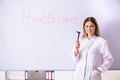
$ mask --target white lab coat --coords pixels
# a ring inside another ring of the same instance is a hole
[[[81,38],[80,43],[79,54],[76,58],[73,51],[72,55],[72,59],[77,63],[76,66],[75,76],[75,80],[101,80],[101,73],[97,71],[93,71],[93,67],[95,67],[99,69],[103,73],[111,67],[113,60],[113,58],[110,52],[107,41],[101,37],[94,36],[92,39],[88,39],[88,38],[82,40]]]

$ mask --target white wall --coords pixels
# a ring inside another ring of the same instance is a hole
[[[108,71],[104,74],[101,75],[103,76],[102,79],[105,80],[120,80],[120,70],[110,70]]]
[[[0,71],[0,80],[5,80],[5,71]]]
[[[55,71],[56,75],[55,76],[55,80],[74,80],[74,71]],[[120,76],[119,73],[120,75],[120,70],[110,70],[106,72],[107,73],[102,74],[102,80],[120,80]]]
[[[55,80],[73,80],[74,78],[74,71],[55,71]]]

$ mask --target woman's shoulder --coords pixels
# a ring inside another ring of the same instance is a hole
[[[84,41],[88,38],[81,37],[80,36],[80,41]]]
[[[97,36],[97,41],[102,42],[106,42],[108,41],[104,38],[100,36]]]

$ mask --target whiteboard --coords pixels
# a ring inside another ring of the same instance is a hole
[[[1,0],[0,3],[0,70],[70,70],[75,69],[75,63],[72,61],[71,54],[77,35],[76,30],[78,31],[82,31],[82,24],[85,18],[89,16],[92,16],[96,18],[100,27],[101,35],[108,40],[110,47],[111,52],[114,58],[114,62],[111,68],[112,69],[120,69],[120,64],[118,60],[116,59],[120,59],[120,53],[119,55],[120,49],[120,35],[119,37],[120,31],[119,33],[120,27],[120,12],[119,7],[120,9],[120,4],[119,0],[113,0],[109,1],[103,0],[98,1],[96,0],[88,0],[90,1],[84,0],[32,0]]]

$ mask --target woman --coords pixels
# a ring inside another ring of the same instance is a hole
[[[96,19],[93,17],[89,17],[85,19],[83,25],[83,34],[80,40],[75,41],[74,51],[72,55],[72,57],[77,64],[76,69],[75,76],[75,80],[101,80],[101,73],[105,72],[107,70],[111,67],[113,60],[113,58],[110,52],[109,47],[107,42],[104,38],[100,37],[99,29]]]

